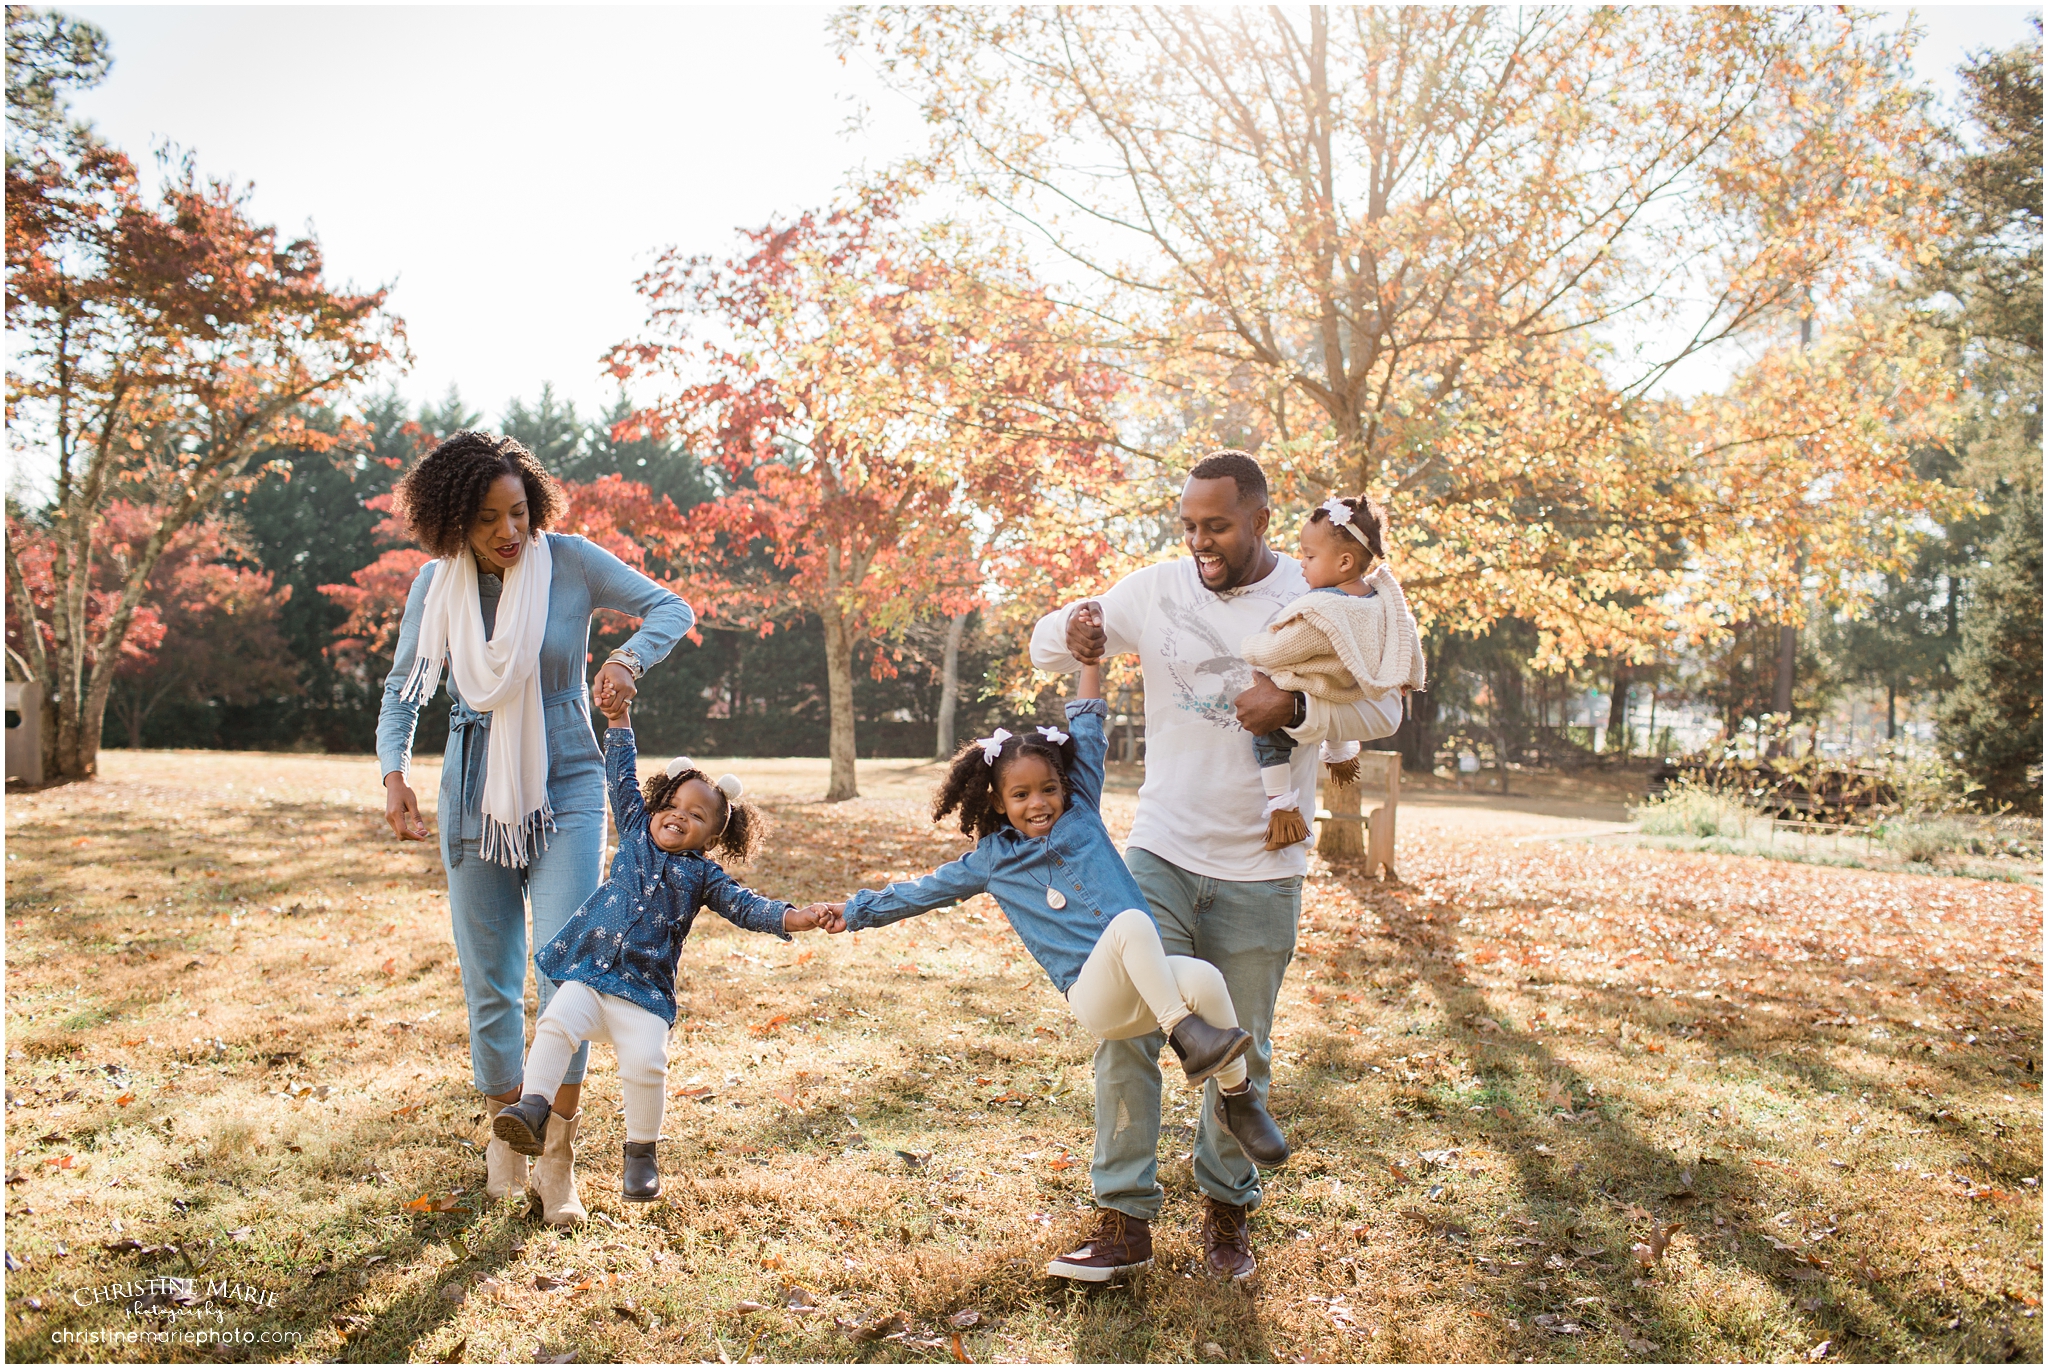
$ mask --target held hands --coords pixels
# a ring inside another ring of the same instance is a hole
[[[1067,626],[1067,646],[1070,654],[1083,665],[1100,665],[1106,651],[1106,633],[1103,626],[1102,609],[1097,601],[1085,601],[1077,606],[1070,615]]]
[[[1079,624],[1087,632],[1092,632],[1096,646],[1094,659],[1083,658],[1077,650],[1074,654],[1083,662],[1076,685],[1076,697],[1084,699],[1103,698],[1102,663],[1106,640],[1102,625],[1101,607],[1092,601],[1077,606],[1070,621],[1069,632],[1070,646],[1075,634],[1075,625]]]
[[[630,705],[637,694],[637,685],[630,671],[622,665],[608,661],[600,670],[593,684],[593,693],[599,708],[613,725],[624,726]],[[607,705],[607,696],[612,702]]]
[[[784,914],[783,929],[787,932],[821,930],[832,933],[845,931],[843,903],[827,903],[817,902],[798,908],[792,908]]]
[[[631,692],[622,692],[612,673],[623,673],[619,667],[609,666],[593,682],[592,691],[595,704],[611,726],[624,728],[630,725]]]

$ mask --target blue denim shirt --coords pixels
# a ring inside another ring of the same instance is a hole
[[[794,905],[764,897],[737,883],[715,862],[696,851],[669,854],[651,840],[649,816],[638,784],[636,740],[631,729],[611,728],[605,736],[605,763],[620,842],[607,879],[535,957],[536,968],[556,983],[578,982],[633,1003],[675,1024],[675,970],[681,948],[700,907],[708,907],[741,928],[791,939],[783,929],[784,914]]]
[[[844,907],[847,930],[861,930],[895,922],[987,892],[993,897],[1025,945],[1063,995],[1072,986],[1110,919],[1128,909],[1151,910],[1103,823],[1099,810],[1106,752],[1105,703],[1095,698],[1067,703],[1068,728],[1075,742],[1076,764],[1069,776],[1072,801],[1044,839],[1030,839],[1008,825],[978,842],[974,850],[922,878],[855,894]],[[1065,895],[1065,908],[1055,910],[1045,899],[1049,887]]]
[[[540,680],[549,759],[548,798],[557,819],[576,812],[603,813],[604,766],[589,716],[585,680],[589,664],[589,624],[594,611],[604,607],[644,620],[626,644],[647,668],[663,660],[694,623],[694,613],[681,598],[584,537],[548,533],[553,570],[540,661]],[[451,674],[443,680],[453,702],[438,805],[444,861],[459,865],[463,842],[480,840],[484,765],[490,716],[464,704]],[[418,573],[408,596],[392,670],[385,684],[376,740],[381,775],[408,771],[420,704],[400,697],[400,690],[415,661],[424,603],[438,563],[430,560]],[[479,575],[479,601],[487,637],[493,632],[503,582],[495,576]]]

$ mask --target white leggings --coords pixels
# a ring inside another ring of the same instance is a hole
[[[668,1025],[659,1016],[623,998],[598,992],[581,982],[559,983],[546,1011],[540,1017],[526,1062],[521,1096],[538,1094],[552,1099],[562,1085],[571,1057],[584,1041],[608,1042],[615,1045],[628,1142],[658,1141],[664,1116]]]
[[[1169,1033],[1191,1014],[1216,1027],[1234,1028],[1239,1024],[1223,976],[1215,966],[1198,958],[1166,955],[1150,914],[1130,908],[1111,920],[1066,996],[1078,1022],[1099,1040],[1119,1040],[1142,1036],[1156,1030]],[[1248,1076],[1242,1056],[1215,1075],[1221,1089],[1239,1088]]]

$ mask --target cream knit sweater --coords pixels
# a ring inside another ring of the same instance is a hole
[[[1313,592],[1291,602],[1268,628],[1245,639],[1240,652],[1248,665],[1267,674],[1276,685],[1334,703],[1383,698],[1397,690],[1424,688],[1425,670],[1416,624],[1397,581],[1383,562],[1366,580],[1376,592],[1371,598]]]

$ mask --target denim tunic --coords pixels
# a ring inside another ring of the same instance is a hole
[[[549,601],[540,658],[540,684],[549,761],[548,798],[557,821],[579,812],[603,813],[604,765],[588,713],[585,678],[589,665],[589,623],[595,609],[610,609],[644,620],[625,644],[647,668],[662,661],[694,623],[694,614],[684,600],[581,536],[547,533],[552,561]],[[443,681],[453,702],[438,804],[443,860],[452,867],[463,863],[463,843],[481,840],[483,777],[491,715],[466,705],[451,673]],[[382,775],[407,772],[420,703],[402,698],[400,691],[416,659],[422,610],[438,564],[431,560],[419,571],[409,594],[392,670],[386,681],[376,741]],[[503,582],[496,576],[478,575],[479,600],[487,638],[493,630]]]
[[[675,1024],[675,970],[681,947],[700,907],[708,907],[741,928],[791,939],[783,929],[783,917],[794,905],[764,897],[737,883],[715,862],[696,851],[668,854],[651,840],[649,815],[638,786],[636,741],[631,729],[611,728],[605,736],[605,760],[620,843],[607,879],[535,958],[536,967],[555,982],[580,982],[599,992],[625,999]]]
[[[1009,824],[979,841],[972,851],[922,878],[852,895],[843,910],[848,931],[885,925],[986,892],[993,896],[1022,941],[1063,995],[1072,985],[1110,920],[1125,909],[1151,910],[1103,823],[1099,810],[1106,752],[1106,703],[1098,698],[1067,702],[1068,727],[1075,744],[1076,762],[1068,777],[1072,795],[1067,808],[1044,839],[1028,838]],[[1053,909],[1045,896],[1051,887],[1065,895],[1065,908]]]

